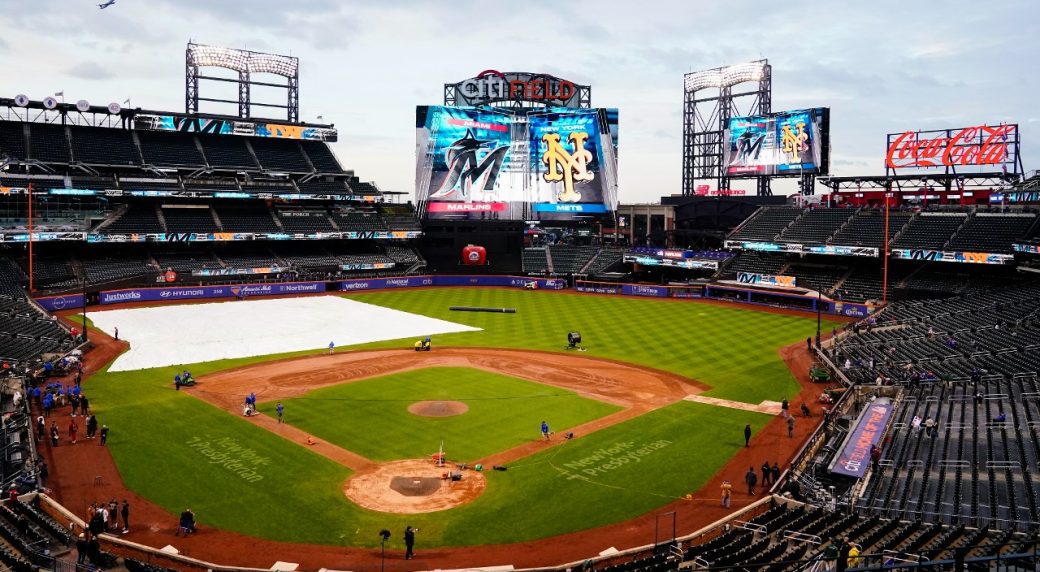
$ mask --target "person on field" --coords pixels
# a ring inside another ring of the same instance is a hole
[[[540,430],[545,440],[549,440],[550,436],[550,430],[549,426],[547,422],[543,420],[541,423]]]
[[[121,512],[122,520],[123,524],[123,528],[122,533],[129,533],[129,522],[130,506],[127,500],[125,498],[122,503]]]
[[[774,485],[778,483],[781,475],[781,471],[779,465],[775,461],[770,470],[771,474],[771,481]]]
[[[188,508],[180,514],[178,529],[175,535],[179,536],[181,532],[185,532],[185,536],[197,532],[197,527],[194,512],[189,508]]]
[[[277,420],[279,424],[283,423],[283,414],[284,408],[282,403],[278,402],[276,406]]]
[[[757,475],[753,466],[751,466],[745,476],[745,481],[748,487],[748,494],[754,497],[755,493],[755,487],[757,483]]]
[[[415,529],[411,526],[407,526],[404,533],[404,539],[406,547],[406,553],[405,557],[407,561],[414,558],[414,552],[415,532],[419,529]]]
[[[793,438],[794,427],[795,425],[795,421],[794,417],[788,416],[787,419],[787,426],[788,434],[789,438]]]
[[[100,432],[100,438],[99,445],[104,446],[106,445],[108,433],[109,433],[109,427],[106,425],[102,425]]]
[[[789,400],[785,397],[782,401],[781,405],[782,411],[782,415],[785,419],[789,417]]]
[[[333,341],[330,341],[328,347],[328,352],[329,354],[333,354],[334,352],[335,345]]]
[[[761,481],[763,486],[770,484],[771,468],[768,462],[764,462],[761,467],[761,472],[762,476]]]
[[[728,508],[730,507],[732,486],[731,482],[727,480],[723,480],[720,487],[722,496],[721,502],[723,507]]]

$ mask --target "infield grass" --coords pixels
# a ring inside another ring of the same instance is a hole
[[[406,372],[327,387],[309,392],[299,397],[282,401],[286,412],[286,422],[330,442],[377,461],[424,458],[438,451],[442,440],[449,458],[472,461],[540,438],[539,428],[542,420],[550,421],[552,430],[561,431],[620,410],[617,406],[582,397],[571,391],[476,369],[438,367]],[[410,404],[425,401],[460,401],[470,408],[461,415],[440,418],[418,416],[407,411]],[[259,410],[269,415],[275,415],[275,401],[259,404]],[[379,439],[376,435],[391,436]]]

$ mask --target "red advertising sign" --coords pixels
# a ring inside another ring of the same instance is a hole
[[[695,196],[742,196],[746,195],[746,190],[730,189],[719,189],[717,190],[711,189],[709,185],[698,185],[695,190]]]
[[[164,278],[166,282],[171,283],[176,281],[177,277],[177,273],[171,269],[168,269],[164,274]]]
[[[995,165],[1011,164],[1017,154],[1018,137],[1017,125],[1002,124],[997,126],[982,125],[952,130],[921,132],[907,131],[900,134],[889,134],[886,166],[891,169]]]
[[[428,205],[428,211],[434,213],[454,213],[489,212],[502,212],[507,210],[508,205],[504,202],[430,202]]]

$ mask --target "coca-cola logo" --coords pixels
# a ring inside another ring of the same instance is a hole
[[[1003,164],[1009,160],[1009,145],[1014,142],[1017,127],[1013,125],[987,126],[982,125],[962,129],[952,132],[952,136],[939,135],[932,138],[926,138],[913,131],[904,132],[894,139],[887,150],[886,163],[889,168],[895,169],[916,167],[920,168],[950,166]]]

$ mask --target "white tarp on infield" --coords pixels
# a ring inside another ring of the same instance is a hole
[[[115,327],[119,327],[120,339],[130,342],[130,350],[117,358],[111,366],[110,371],[124,371],[312,349],[326,348],[331,341],[338,347],[385,340],[478,330],[472,327],[334,296],[308,297],[239,301],[100,311],[89,314],[95,326],[111,335]]]

